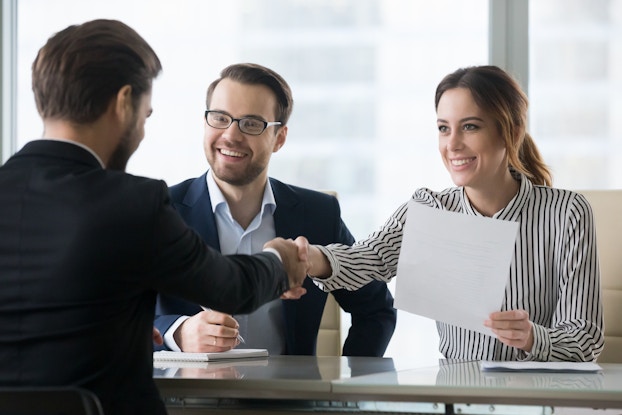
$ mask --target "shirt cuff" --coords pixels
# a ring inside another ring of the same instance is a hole
[[[531,352],[531,353],[527,355],[532,357],[532,360],[543,361],[550,361],[552,353],[552,346],[548,329],[540,325],[533,323],[533,329],[534,341]]]
[[[180,352],[182,351],[175,341],[174,338],[174,334],[178,327],[185,321],[190,317],[188,316],[181,316],[173,323],[165,333],[163,337],[165,346],[169,348],[171,351]]]
[[[322,278],[311,276],[308,277],[312,279],[316,286],[326,292],[330,292],[337,289],[348,289],[352,290],[353,288],[349,288],[349,284],[339,280],[337,276],[340,270],[340,265],[339,263],[331,251],[324,246],[320,245],[314,245],[324,254],[328,261],[330,265],[331,269],[331,275],[325,278]]]
[[[267,247],[263,249],[263,252],[267,252],[272,253],[277,256],[277,257],[281,263],[283,263],[282,258],[280,254],[276,249]]]

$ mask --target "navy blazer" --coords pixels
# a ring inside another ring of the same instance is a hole
[[[275,179],[269,178],[277,205],[274,215],[276,236],[287,238],[304,236],[313,244],[326,245],[332,243],[352,244],[355,240],[341,218],[339,204],[336,198],[324,193],[285,184]],[[332,292],[336,300],[343,309],[351,314],[352,323],[342,353],[349,356],[383,356],[394,331],[396,322],[396,311],[393,307],[393,298],[385,282],[375,281],[356,291],[338,290]],[[282,300],[286,334],[286,355],[314,355],[316,351],[316,341],[327,294],[318,288],[310,279],[306,279],[304,285],[308,292],[299,300]],[[205,174],[197,178],[187,180],[170,188],[173,204],[184,219],[211,246],[220,250],[218,234]],[[163,334],[181,315],[193,315],[201,311],[200,306],[162,293],[157,300],[155,325]]]

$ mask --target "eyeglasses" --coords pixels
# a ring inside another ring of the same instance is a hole
[[[281,122],[267,122],[260,119],[248,117],[236,118],[231,117],[230,115],[223,112],[210,110],[205,110],[205,118],[208,125],[214,128],[221,129],[227,129],[235,121],[236,121],[241,132],[250,135],[261,135],[268,126],[281,125]]]

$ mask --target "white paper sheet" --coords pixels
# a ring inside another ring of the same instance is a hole
[[[396,308],[436,320],[486,334],[494,335],[483,323],[491,312],[500,310],[502,304],[518,229],[518,223],[434,209],[410,200],[397,269],[395,296]]]
[[[480,366],[482,371],[532,371],[543,372],[547,371],[560,372],[598,372],[602,371],[602,367],[594,362],[547,362],[525,361],[481,361]]]

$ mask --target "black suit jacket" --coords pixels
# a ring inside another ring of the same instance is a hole
[[[165,410],[152,378],[152,331],[156,295],[159,291],[233,313],[248,312],[278,297],[287,286],[287,276],[275,255],[267,253],[250,256],[224,256],[209,247],[187,226],[170,204],[168,188],[164,182],[103,169],[92,154],[74,144],[48,140],[29,142],[0,168],[0,343],[0,386],[37,385],[79,385],[94,391],[99,397],[107,414],[164,414]]]
[[[276,235],[285,238],[294,238],[303,235],[313,244],[326,245],[332,243],[352,244],[355,240],[341,219],[339,203],[336,198],[327,194],[285,184],[271,177],[270,182],[277,205],[274,216]],[[383,356],[394,330],[396,322],[396,311],[393,307],[393,298],[384,282],[375,281],[356,291],[339,290],[332,292],[340,306],[352,315],[352,324],[343,348],[343,354],[353,356]],[[327,294],[315,286],[310,279],[306,279],[304,285],[308,292],[300,300],[283,300],[283,309],[286,331],[286,353],[293,355],[314,355],[316,351],[316,341]],[[211,246],[220,250],[218,233],[206,181],[206,174],[200,177],[187,180],[170,188],[173,204],[184,219]],[[193,315],[202,310],[198,305],[163,294],[158,296],[155,325],[163,333],[182,315]]]

